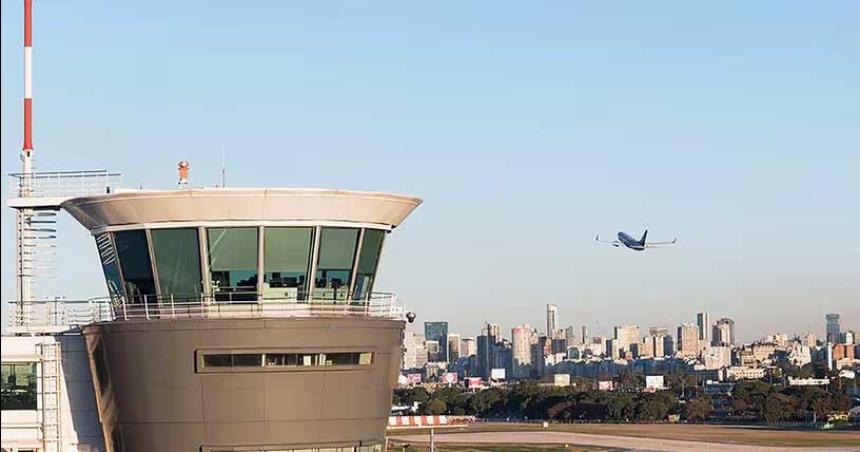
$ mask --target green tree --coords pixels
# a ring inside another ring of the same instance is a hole
[[[795,414],[795,409],[796,401],[790,396],[779,393],[771,393],[766,399],[763,405],[761,414],[765,421],[769,423],[773,423],[790,418]]]
[[[441,400],[433,398],[420,406],[419,410],[422,414],[437,415],[445,414],[447,411],[447,405]]]
[[[684,406],[684,418],[693,421],[697,421],[706,420],[710,415],[713,408],[710,399],[703,397],[689,400]]]
[[[607,413],[610,419],[618,421],[624,421],[632,419],[635,413],[635,404],[633,399],[628,393],[616,393],[611,396],[606,406],[607,408]]]
[[[492,388],[480,391],[471,396],[468,403],[471,413],[479,416],[496,415],[501,414],[506,403],[507,393],[503,390],[499,388]]]

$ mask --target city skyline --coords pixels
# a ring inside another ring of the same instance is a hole
[[[761,330],[747,335],[738,335],[737,330],[738,319],[722,315],[714,316],[715,320],[710,320],[710,313],[697,312],[688,319],[683,319],[675,325],[663,324],[658,325],[638,323],[632,323],[620,320],[614,324],[606,325],[601,329],[599,325],[559,322],[558,330],[565,331],[572,328],[578,338],[586,331],[589,337],[603,337],[611,340],[617,333],[618,328],[627,326],[638,327],[639,336],[661,334],[677,338],[677,328],[687,324],[696,327],[696,340],[711,345],[718,345],[714,343],[721,324],[732,343],[748,343],[763,339],[774,334],[784,334],[790,337],[801,337],[807,334],[812,334],[821,340],[828,340],[827,326],[833,313],[822,314],[819,329],[813,328],[801,331],[790,331],[777,329],[770,331]],[[456,334],[463,338],[476,338],[482,334],[486,334],[486,328],[488,324],[496,326],[501,332],[501,338],[512,339],[509,335],[504,334],[505,328],[512,329],[525,326],[542,335],[551,335],[551,333],[540,329],[531,327],[531,322],[522,322],[509,326],[491,322],[483,321],[470,328],[460,329],[449,327],[449,334]],[[406,330],[410,332],[418,332],[426,330],[425,323],[434,323],[443,322],[447,325],[453,323],[458,324],[462,322],[451,322],[447,320],[423,320],[419,318],[414,324],[408,324]],[[702,333],[699,329],[699,314],[705,314],[708,327],[707,340],[701,338]],[[841,333],[848,331],[860,331],[860,326],[856,327],[841,325]],[[556,304],[546,304],[555,308],[554,313],[557,319],[562,315],[561,310]],[[837,321],[841,321],[842,315],[835,313]]]
[[[543,325],[543,304],[557,304],[564,325],[586,325],[603,336],[619,323],[675,326],[701,311],[738,320],[737,334],[742,341],[774,330],[823,332],[818,318],[825,312],[840,312],[846,329],[860,324],[856,270],[860,247],[854,236],[860,212],[846,207],[856,203],[860,106],[857,4],[852,2],[775,8],[771,4],[629,5],[625,15],[609,4],[512,5],[506,8],[452,4],[346,5],[265,3],[254,9],[235,3],[196,4],[151,2],[128,5],[123,13],[86,0],[71,6],[38,2],[34,65],[34,157],[37,170],[107,169],[123,173],[126,187],[173,188],[177,161],[189,160],[192,187],[217,184],[224,161],[229,186],[297,186],[392,191],[421,196],[426,202],[387,243],[377,290],[392,291],[423,320],[446,317],[453,332],[484,322]],[[5,172],[18,171],[21,145],[21,2],[2,2],[2,165]],[[45,284],[41,296],[85,299],[107,294],[90,234],[61,214],[57,266],[64,270]],[[648,229],[656,236],[679,237],[676,247],[635,254],[594,245],[594,235]],[[14,212],[4,207],[1,224],[4,244],[14,240]],[[3,299],[14,299],[14,271],[10,264],[2,267]],[[15,248],[6,246],[0,258],[13,263]]]

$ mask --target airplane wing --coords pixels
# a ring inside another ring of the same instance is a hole
[[[610,245],[615,247],[619,247],[622,246],[621,242],[617,240],[610,241],[606,240],[600,240],[599,235],[595,238],[595,242],[602,244]]]
[[[673,239],[672,241],[664,242],[647,242],[645,245],[646,248],[654,248],[673,245],[677,243],[677,239]]]

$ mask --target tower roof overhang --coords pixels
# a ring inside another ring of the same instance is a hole
[[[68,199],[60,205],[86,228],[94,232],[108,228],[136,225],[166,226],[174,224],[216,222],[251,222],[263,224],[270,222],[355,223],[386,229],[397,227],[423,200],[417,197],[388,193],[330,189],[286,188],[191,188],[174,190],[137,190]]]

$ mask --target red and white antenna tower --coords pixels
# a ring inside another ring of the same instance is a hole
[[[24,92],[23,109],[24,113],[23,124],[23,145],[21,157],[22,159],[22,172],[26,175],[32,171],[32,155],[33,151],[32,130],[32,0],[24,0]]]

